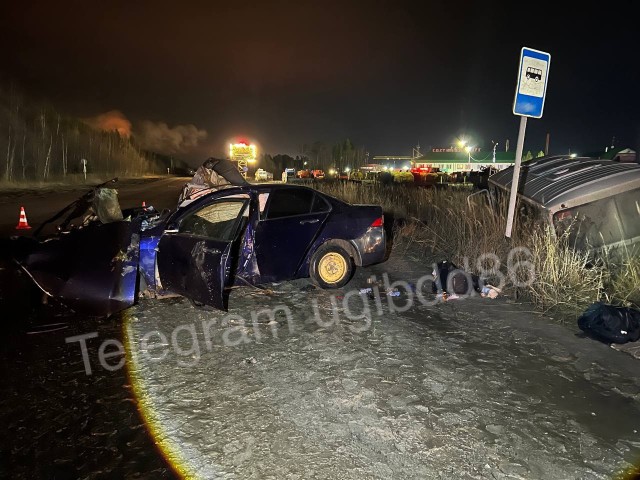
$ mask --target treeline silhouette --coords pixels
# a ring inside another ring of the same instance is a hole
[[[44,102],[36,102],[14,87],[0,86],[0,181],[8,182],[49,181],[71,181],[75,178],[83,177],[83,159],[86,160],[87,173],[96,176],[135,176],[152,173],[166,173],[166,167],[152,154],[142,151],[130,138],[115,131],[103,131],[94,129],[78,119],[63,115]]]

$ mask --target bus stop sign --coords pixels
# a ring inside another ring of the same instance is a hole
[[[544,102],[546,94],[548,75],[550,63],[550,54],[529,48],[523,47],[521,51],[517,85],[513,109],[513,113],[517,115],[535,118],[541,118],[543,113]]]

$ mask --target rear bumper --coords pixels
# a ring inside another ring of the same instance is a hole
[[[369,227],[364,235],[352,241],[358,252],[360,259],[359,266],[366,266],[382,262],[385,258],[386,248],[386,235],[383,227]]]

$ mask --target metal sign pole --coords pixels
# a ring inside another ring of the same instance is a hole
[[[521,50],[517,84],[513,107],[513,113],[521,117],[519,133],[513,171],[505,237],[510,238],[512,234],[517,198],[524,141],[527,121],[527,117],[538,118],[542,117],[546,92],[549,68],[551,57],[549,53],[524,47]]]
[[[521,116],[520,126],[514,165],[513,176],[511,187],[507,221],[505,236],[509,239],[511,237],[517,199],[518,187],[520,174],[520,170],[527,120],[527,116]]]

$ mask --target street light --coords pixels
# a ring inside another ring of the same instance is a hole
[[[471,152],[473,149],[474,148],[470,146],[466,146],[465,149],[468,155],[468,163],[467,167],[468,171],[472,171],[473,169],[471,161]]]
[[[470,154],[472,150],[472,148],[469,144],[469,143],[468,139],[464,138],[460,138],[459,140],[458,138],[458,145],[461,150],[464,149],[468,155],[468,160],[469,168],[471,168],[471,156]]]

